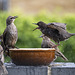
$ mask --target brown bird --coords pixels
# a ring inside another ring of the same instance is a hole
[[[14,24],[14,20],[18,17],[16,16],[9,16],[6,20],[6,24],[7,26],[4,32],[3,31],[3,35],[1,35],[2,39],[2,43],[1,44],[4,50],[11,48],[14,48],[18,38],[18,35],[16,26]]]
[[[5,67],[4,63],[4,59],[3,50],[2,46],[0,44],[0,75],[7,75],[8,73],[8,72]]]
[[[66,24],[60,23],[51,23],[47,24],[41,21],[37,23],[33,23],[39,26],[33,30],[39,29],[43,34],[51,39],[53,39],[56,43],[57,41],[58,45],[57,45],[58,47],[59,43],[61,41],[63,41],[69,38],[74,35],[75,35],[75,33],[68,33],[66,30]],[[55,46],[55,47],[56,47],[57,46]]]
[[[54,43],[50,40],[51,39],[46,36],[42,35],[43,36],[39,36],[43,38],[42,45],[41,43],[41,48],[51,48],[56,45],[54,44],[56,43]],[[55,54],[55,58],[57,58],[57,56],[60,57],[65,60],[68,61],[68,60],[61,52],[58,47],[55,47],[55,51],[56,49]]]

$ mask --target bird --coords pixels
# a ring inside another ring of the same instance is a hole
[[[0,44],[0,75],[7,75],[8,73],[7,69],[5,67],[4,62],[4,58],[3,51],[4,53],[2,46]]]
[[[41,48],[51,48],[56,44],[50,40],[51,39],[46,36],[45,37],[43,33],[40,37],[44,38],[43,39],[41,46]],[[58,47],[55,47],[55,59],[54,59],[55,61],[57,57],[61,57],[63,60],[68,61],[68,60],[61,52]]]
[[[75,35],[75,33],[70,33],[66,31],[66,24],[62,23],[58,23],[54,22],[55,23],[49,23],[47,24],[41,21],[37,22],[39,23],[32,23],[34,24],[38,26],[38,27],[33,30],[39,29],[45,36],[46,36],[53,40],[57,43],[58,43],[55,47],[59,45],[60,43],[60,41],[62,41],[66,40],[72,36]]]
[[[1,44],[3,48],[6,52],[6,50],[10,51],[7,49],[11,48],[15,48],[15,45],[18,39],[18,34],[17,29],[14,23],[14,20],[18,17],[16,16],[8,16],[8,18],[6,20],[6,28],[3,33],[0,37],[2,40],[1,39]]]

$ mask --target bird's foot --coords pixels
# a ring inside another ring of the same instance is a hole
[[[12,48],[15,48],[20,49],[18,47],[14,46],[12,46]]]
[[[16,47],[14,47],[18,49],[20,48]]]

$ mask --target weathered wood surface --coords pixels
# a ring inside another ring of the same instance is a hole
[[[53,63],[51,69],[51,75],[75,75],[75,64],[70,62],[69,64],[69,62],[65,63],[59,63],[61,62],[57,63]]]
[[[48,75],[48,70],[47,66],[12,66],[14,67],[8,66],[7,69],[9,73],[7,74],[10,75],[15,75],[13,74],[18,75]]]
[[[53,63],[49,66],[16,66],[10,63],[8,64],[10,65],[6,64],[7,68],[7,69],[9,73],[8,75],[15,75],[13,74],[18,75],[75,75],[75,64],[73,63]]]

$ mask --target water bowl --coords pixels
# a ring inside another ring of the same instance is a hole
[[[9,50],[10,58],[11,58],[13,63],[17,65],[22,66],[22,65],[25,66],[33,66],[44,65],[44,66],[48,65],[52,62],[55,57],[55,49],[53,48],[22,48],[18,49],[11,49]]]

